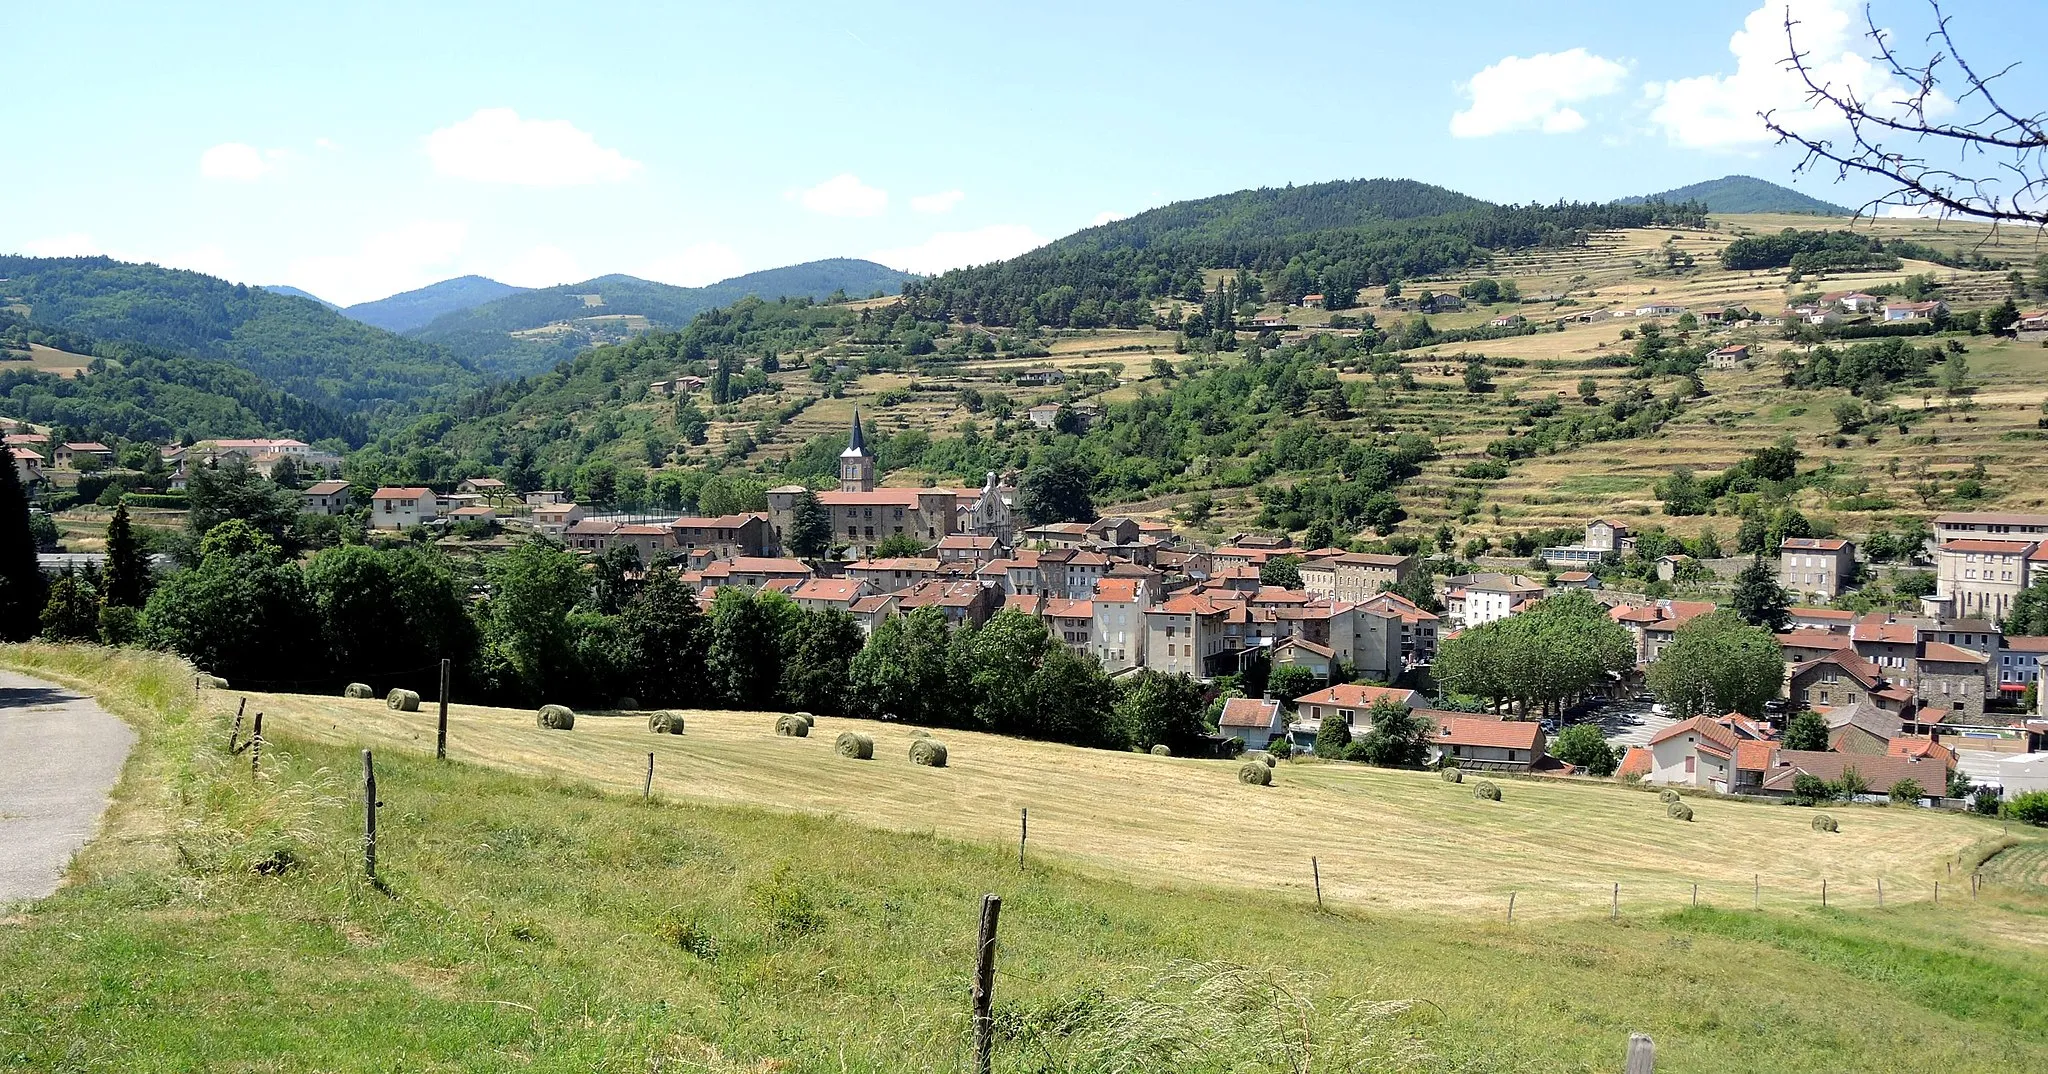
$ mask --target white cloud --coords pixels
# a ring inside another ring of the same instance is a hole
[[[323,137],[319,137],[314,140],[315,147],[326,151],[338,151],[340,148],[336,142],[329,138]]]
[[[943,214],[951,211],[965,197],[964,192],[956,189],[926,195],[914,196],[908,200],[914,212],[928,214]]]
[[[805,190],[792,192],[790,196],[799,202],[805,209],[825,215],[844,217],[869,217],[879,215],[886,209],[888,197],[886,191],[863,184],[858,177],[850,173],[843,173]]]
[[[868,254],[869,259],[894,268],[927,275],[953,268],[986,263],[1012,257],[1044,244],[1048,241],[1026,225],[990,225],[970,231],[941,232],[914,246],[882,250]]]
[[[468,236],[465,222],[446,220],[422,220],[365,238],[354,252],[306,257],[290,262],[283,281],[345,306],[420,287],[452,274],[452,264]]]
[[[1539,130],[1545,133],[1569,133],[1586,127],[1586,117],[1568,105],[1615,93],[1621,89],[1628,69],[1620,63],[1577,48],[1562,52],[1537,54],[1530,57],[1509,56],[1479,71],[1462,89],[1471,104],[1451,117],[1450,132],[1460,138],[1482,137],[1520,130]]]
[[[561,247],[550,244],[541,244],[524,251],[483,274],[502,282],[516,286],[540,288],[587,279],[575,255]]]
[[[199,166],[201,175],[207,178],[252,183],[277,170],[280,163],[288,154],[282,150],[260,150],[245,143],[231,142],[213,146],[202,153]]]
[[[740,257],[732,248],[722,243],[706,242],[694,244],[649,262],[633,274],[659,282],[686,287],[702,286],[739,275],[744,271]]]
[[[1126,218],[1131,214],[1110,210],[1105,210],[1097,213],[1092,219],[1091,226],[1098,226]]]
[[[425,151],[438,174],[471,181],[545,187],[563,187],[627,181],[644,167],[615,149],[600,146],[592,135],[563,120],[523,119],[511,108],[486,108],[455,124],[434,131],[425,138]]]
[[[1845,128],[1841,115],[1830,109],[1816,110],[1805,100],[1808,89],[1797,73],[1783,65],[1789,51],[1784,24],[1789,9],[1798,43],[1817,82],[1875,104],[1895,103],[1907,95],[1910,89],[1866,56],[1860,0],[1765,0],[1732,36],[1728,46],[1736,62],[1733,75],[1706,75],[1644,85],[1646,97],[1653,102],[1651,117],[1672,143],[1690,148],[1750,150],[1775,141],[1758,114],[1774,110],[1803,133],[1823,135]],[[1947,111],[1947,100],[1930,101],[1934,112]]]

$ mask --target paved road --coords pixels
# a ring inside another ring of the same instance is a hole
[[[90,699],[55,684],[0,670],[0,849],[0,903],[44,897],[55,890],[74,853],[92,836],[136,736],[130,728]]]

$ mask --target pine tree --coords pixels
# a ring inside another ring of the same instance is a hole
[[[146,597],[148,567],[132,529],[129,514],[124,502],[117,507],[108,527],[106,544],[107,562],[101,585],[104,602],[114,606],[141,608]]]
[[[1780,583],[1772,566],[1759,555],[1737,575],[1731,595],[1734,608],[1744,621],[1776,632],[1782,630],[1787,620],[1788,595]]]
[[[0,445],[0,641],[17,642],[26,641],[36,633],[46,598],[47,584],[37,559],[37,545],[30,529],[28,496],[20,481],[11,451]]]

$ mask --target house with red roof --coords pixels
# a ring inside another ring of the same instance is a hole
[[[1140,665],[1146,657],[1147,641],[1146,609],[1153,603],[1152,592],[1145,579],[1112,576],[1097,580],[1090,602],[1095,617],[1091,632],[1095,655],[1106,671],[1114,675]]]
[[[1728,727],[1707,716],[1697,716],[1671,725],[1653,737],[1647,745],[1651,755],[1651,769],[1645,780],[1650,783],[1699,787],[1727,793],[1735,783],[1736,755],[1741,739]]]
[[[1831,600],[1847,589],[1856,572],[1855,546],[1850,541],[1840,538],[1789,537],[1782,540],[1779,552],[1780,584],[1789,594]]]
[[[1447,760],[1463,769],[1529,772],[1545,758],[1546,737],[1537,721],[1494,719],[1460,713],[1432,712],[1438,728],[1431,742],[1431,763],[1440,764]]]
[[[1242,737],[1248,749],[1264,749],[1275,739],[1285,736],[1287,730],[1280,701],[1271,699],[1233,698],[1226,701],[1218,722],[1218,733],[1226,737]]]
[[[373,528],[383,530],[400,530],[436,519],[438,513],[438,501],[432,489],[385,487],[377,489],[372,498],[371,524]]]
[[[1419,692],[1405,688],[1372,686],[1357,684],[1339,684],[1294,698],[1296,712],[1303,723],[1319,727],[1326,716],[1333,714],[1340,716],[1351,726],[1354,738],[1371,729],[1369,710],[1380,701],[1389,701],[1411,709],[1422,707],[1425,699]]]

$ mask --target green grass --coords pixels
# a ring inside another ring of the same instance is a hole
[[[1374,1019],[1374,1070],[1614,1071],[1631,1030],[1657,1037],[1661,1071],[1912,1070],[2026,1071],[2048,1067],[2048,1020],[2031,1000],[2048,988],[2048,971],[2026,944],[2048,930],[2029,901],[1849,912],[1700,910],[1542,921],[1318,910],[1306,898],[1200,886],[1123,883],[1036,861],[1020,871],[1011,846],[957,841],[736,806],[685,805],[380,751],[382,893],[360,882],[356,751],[279,734],[267,743],[261,781],[222,749],[230,693],[194,690],[174,661],[38,647],[0,650],[0,663],[88,684],[145,732],[106,833],[80,858],[74,885],[0,923],[0,1071],[648,1071],[658,1056],[668,1071],[950,1071],[962,1068],[977,901],[988,890],[1005,896],[998,986],[998,1071],[1096,1070],[1103,1043],[1147,1038],[1090,1030],[1104,1012],[1134,1013],[1133,997],[1171,998],[1148,983],[1186,961],[1267,966],[1316,1005],[1310,1024],[1329,1032],[1349,997],[1417,1001]],[[1129,1069],[1284,1070],[1271,1048],[1254,1058],[1237,1021],[1199,1055]],[[1256,852],[1276,874],[1296,867],[1278,827]],[[300,864],[273,878],[253,868],[283,851]],[[1211,1010],[1176,1013],[1208,1026]]]
[[[1625,475],[1602,475],[1593,474],[1568,476],[1550,486],[1553,491],[1566,494],[1596,496],[1644,491],[1649,483],[1645,478]]]

